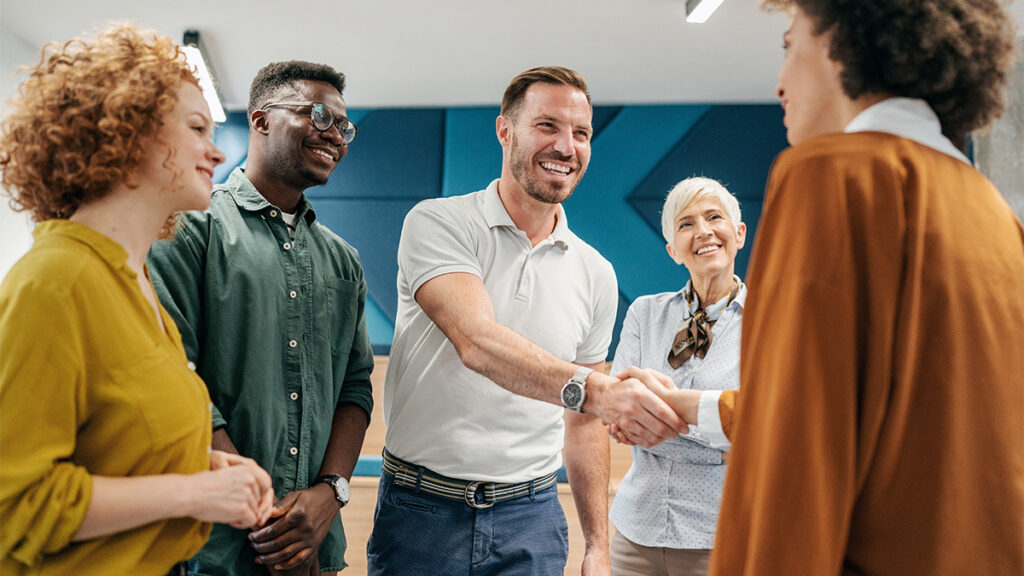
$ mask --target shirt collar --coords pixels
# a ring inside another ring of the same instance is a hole
[[[72,239],[89,247],[115,270],[122,270],[133,278],[138,275],[127,264],[128,252],[122,245],[105,235],[85,225],[65,219],[51,219],[38,224],[33,230],[33,237],[35,242],[45,241],[46,237],[64,237]]]
[[[236,167],[231,173],[224,187],[232,196],[237,206],[251,212],[260,212],[272,206],[258,191],[245,175],[242,168]],[[315,212],[311,204],[303,193],[295,212],[308,223],[312,223],[315,218]]]
[[[499,179],[494,179],[484,191],[482,211],[485,221],[490,229],[501,226],[509,227],[518,230],[514,222],[504,206],[498,193],[498,185]],[[571,233],[568,227],[566,215],[563,207],[560,203],[557,207],[556,224],[551,234],[545,241],[553,244],[564,250],[568,250]]]
[[[954,144],[942,134],[938,117],[924,100],[911,98],[893,97],[874,104],[857,115],[846,127],[844,131],[848,133],[872,131],[892,134],[906,138],[970,164],[966,156],[956,148]]]

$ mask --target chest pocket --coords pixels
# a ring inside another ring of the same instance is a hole
[[[152,447],[156,449],[164,447],[190,435],[201,435],[203,427],[211,425],[208,396],[202,380],[192,371],[187,368],[183,357],[168,353],[166,349],[158,349],[146,355],[136,363],[126,368],[112,370],[111,376],[122,392],[126,401],[144,423]]]
[[[325,281],[328,318],[328,329],[322,334],[330,343],[332,355],[339,361],[346,360],[351,348],[357,323],[359,306],[358,299],[359,285],[355,282],[332,276],[327,276]]]

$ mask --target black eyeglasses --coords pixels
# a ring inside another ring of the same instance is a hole
[[[264,105],[261,110],[269,108],[282,106],[287,107],[310,107],[310,117],[315,128],[322,132],[329,130],[336,124],[345,144],[351,143],[360,130],[345,116],[336,116],[325,104],[314,102],[309,103],[293,102],[278,102]]]

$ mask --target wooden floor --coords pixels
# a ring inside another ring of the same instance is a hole
[[[354,477],[351,483],[352,493],[350,503],[341,511],[349,547],[345,557],[350,566],[342,574],[353,576],[366,574],[365,548],[372,526],[378,483],[378,477]],[[383,450],[385,434],[381,409],[384,376],[386,371],[387,357],[375,357],[375,367],[372,377],[374,389],[374,409],[362,453],[368,455],[379,456]],[[559,499],[564,509],[569,526],[569,559],[565,571],[566,575],[579,575],[584,549],[584,542],[570,488],[567,484],[559,484]],[[631,462],[630,448],[611,442],[611,483],[609,493],[609,504],[614,496],[614,492]]]

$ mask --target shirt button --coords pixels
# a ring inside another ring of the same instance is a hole
[[[295,400],[297,400],[299,395],[295,392],[291,392],[293,393],[290,393],[289,398],[294,401]]]
[[[291,299],[295,299],[297,296],[297,292],[294,290],[293,290],[289,292],[289,296]]]
[[[298,449],[297,447],[292,447],[289,449],[289,453],[294,456],[295,455],[297,455],[299,450]]]
[[[290,249],[292,246],[290,242],[285,242],[283,245],[284,250],[290,250]]]
[[[293,339],[289,341],[288,344],[290,348],[296,348],[298,344],[299,343],[295,340]]]
[[[191,371],[196,371],[196,365],[194,362],[190,361],[187,364],[187,368]]]
[[[270,210],[269,214],[270,214],[271,217],[276,217],[278,213],[277,212],[276,210]]]

